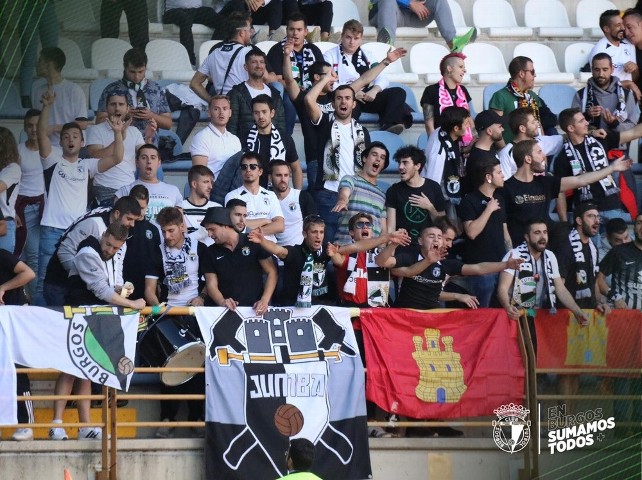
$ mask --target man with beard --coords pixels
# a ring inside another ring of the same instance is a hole
[[[240,233],[249,233],[246,223],[247,217],[247,206],[246,202],[240,199],[236,198],[232,198],[227,202],[225,206],[230,212],[230,218],[233,225],[236,230]]]
[[[339,263],[337,247],[328,241],[325,251],[323,245],[325,222],[319,215],[312,215],[305,218],[303,222],[303,243],[296,245],[283,247],[265,238],[261,228],[257,228],[248,235],[249,240],[259,245],[266,251],[283,261],[285,276],[283,290],[278,304],[284,306],[293,306],[305,308],[315,305],[336,305],[336,293],[329,288],[327,266],[331,259]]]
[[[214,175],[208,167],[201,165],[193,165],[188,172],[188,183],[190,187],[190,192],[188,197],[183,200],[182,206],[184,218],[188,234],[199,232],[198,236],[198,240],[209,246],[212,242],[204,228],[200,225],[208,208],[222,205],[210,200],[210,195],[213,187],[214,179]]]
[[[591,239],[599,234],[600,216],[596,205],[589,203],[581,203],[574,210],[574,227],[559,245],[552,245],[551,248],[558,260],[559,271],[566,287],[581,309],[595,309],[607,315],[610,311],[605,298],[598,302],[597,298],[602,298],[597,286],[596,277],[598,270],[598,251]],[[558,375],[558,393],[564,395],[575,395],[579,390],[579,375]],[[572,413],[574,401],[567,400],[567,405]]]
[[[624,171],[630,168],[631,160],[617,159],[605,168],[596,171],[592,171],[575,176],[558,176],[542,175],[546,170],[546,157],[541,147],[536,140],[525,140],[516,144],[513,150],[513,155],[517,168],[516,174],[504,183],[503,194],[507,217],[507,224],[513,246],[519,244],[527,231],[526,227],[534,218],[547,219],[550,201],[559,195],[560,191],[578,188],[597,182],[617,171]],[[629,135],[630,131],[620,135]]]
[[[626,39],[635,47],[635,60],[637,65],[640,65],[642,61],[642,12],[637,8],[628,8],[622,16]],[[639,90],[641,84],[641,76],[639,74],[637,79],[635,82]]]
[[[398,308],[411,308],[424,310],[439,308],[439,302],[446,276],[461,275],[483,275],[501,271],[507,268],[517,268],[522,260],[509,256],[501,262],[486,262],[475,264],[464,264],[457,260],[444,258],[447,251],[443,238],[442,230],[436,226],[429,226],[422,229],[419,239],[420,252],[396,252],[397,244],[391,243],[383,249],[376,259],[376,264],[381,267],[391,269],[391,274],[404,278],[394,306]]]
[[[522,56],[516,56],[510,63],[508,67],[510,78],[506,86],[493,94],[488,107],[500,115],[507,115],[516,108],[527,107],[532,110],[541,128],[540,135],[549,134],[556,134],[555,127],[557,123],[557,117],[533,90],[536,76],[534,65],[530,58]],[[508,142],[512,140],[512,132],[505,130],[503,134],[504,141]]]
[[[466,170],[472,170],[476,164],[481,163],[485,160],[489,161],[495,159],[499,160],[498,149],[502,147],[504,143],[503,138],[504,127],[503,125],[506,119],[502,117],[493,110],[486,110],[479,113],[475,119],[475,125],[478,135],[478,140],[472,145],[466,164]],[[470,180],[466,180],[462,186],[463,194],[469,193],[475,189]]]
[[[619,10],[606,10],[599,16],[599,24],[601,29],[605,36],[598,41],[589,54],[589,61],[591,63],[596,54],[603,52],[609,54],[613,62],[614,68],[613,75],[619,78],[624,87],[631,89],[639,100],[641,96],[640,91],[635,83],[639,76],[639,68],[636,61],[635,52],[635,47],[628,42],[624,37],[625,33],[624,23]]]
[[[115,256],[123,245],[128,236],[128,228],[112,222],[99,238],[91,236],[80,243],[77,255],[74,258],[66,286],[65,305],[102,305],[107,304],[140,310],[145,307],[145,299],[128,300],[129,290],[122,277],[122,260]],[[56,383],[55,395],[69,395],[76,383],[76,394],[89,395],[91,390],[91,382],[87,379],[80,379],[66,373],[61,373]],[[102,429],[98,427],[79,428],[78,439],[102,439]],[[80,422],[86,423],[90,422],[90,400],[77,400],[77,405]],[[54,400],[54,414],[52,423],[62,423],[62,417],[67,400]],[[55,440],[65,440],[69,437],[63,427],[52,427],[49,432],[49,438]]]
[[[512,142],[508,142],[505,147],[499,151],[499,158],[502,170],[504,174],[504,180],[507,180],[516,173],[517,167],[513,158],[513,149],[515,144],[525,140],[537,140],[546,156],[555,156],[561,150],[564,138],[560,135],[539,135],[540,126],[535,117],[531,109],[527,107],[521,107],[511,112],[508,116],[508,125],[514,136]]]
[[[309,215],[317,213],[312,197],[309,192],[290,187],[290,183],[291,169],[289,164],[282,160],[275,160],[270,163],[270,181],[272,185],[272,190],[276,195],[279,201],[284,218],[285,227],[283,232],[276,234],[276,243],[281,246],[292,245],[296,245],[302,243],[303,239],[302,233],[303,219]]]
[[[268,185],[268,172],[271,161],[278,160],[284,160],[291,166],[293,186],[298,189],[302,189],[303,181],[303,174],[296,147],[292,138],[284,129],[276,127],[273,123],[275,112],[274,103],[268,95],[260,94],[251,100],[251,105],[254,122],[244,137],[240,138],[245,151],[257,154],[260,159],[263,173],[260,178],[259,184],[266,189]]]
[[[342,178],[339,187],[339,198],[332,211],[340,213],[341,215],[335,241],[341,244],[349,242],[351,238],[349,223],[350,219],[358,212],[367,213],[371,215],[373,219],[372,232],[376,237],[387,231],[386,219],[387,213],[385,207],[385,193],[377,184],[378,175],[389,165],[389,152],[383,143],[376,141],[371,143],[364,152],[364,167],[355,175],[349,175]]]
[[[363,153],[370,140],[369,132],[353,118],[353,112],[356,105],[354,89],[348,85],[341,85],[335,90],[332,103],[334,108],[333,112],[323,111],[316,100],[327,84],[335,81],[334,75],[327,74],[320,81],[316,83],[305,97],[304,101],[311,122],[316,128],[319,140],[316,158],[322,159],[322,167],[317,172],[316,190],[316,198],[320,214],[325,222],[325,230],[327,241],[333,241],[338,225],[338,214],[332,211],[337,202],[340,179],[347,175],[354,175],[355,171],[363,168]]]
[[[558,300],[565,307],[571,310],[580,325],[587,325],[589,320],[566,287],[560,273],[556,256],[553,252],[547,249],[548,241],[548,229],[546,219],[533,219],[528,223],[524,241],[517,247],[507,253],[504,259],[516,258],[522,262],[518,269],[508,268],[500,273],[498,288],[498,299],[510,318],[516,320],[526,309],[526,314],[529,320],[529,326],[536,346],[535,332],[533,323],[535,314],[534,309],[542,308],[555,309]]]
[[[245,68],[249,77],[246,81],[236,85],[228,92],[232,113],[227,129],[241,139],[245,139],[255,121],[252,109],[252,100],[263,93],[270,98],[275,111],[273,122],[280,131],[285,131],[285,119],[281,95],[275,87],[264,82],[264,77],[266,73],[266,54],[258,49],[252,49],[245,56]]]
[[[124,150],[123,161],[108,173],[100,173],[95,176],[92,188],[93,201],[96,206],[106,206],[111,205],[115,193],[120,187],[132,183],[135,179],[136,165],[135,160],[136,150],[145,143],[153,143],[156,130],[156,122],[152,118],[146,125],[144,138],[136,127],[131,126],[132,119],[130,115],[130,99],[128,91],[124,88],[120,90],[111,90],[106,97],[106,111],[109,116],[118,118],[126,124],[123,133]],[[103,122],[88,128],[87,133],[87,149],[90,156],[100,158],[113,154],[114,145],[113,138],[113,133],[108,122]]]
[[[602,52],[595,55],[591,61],[591,67],[592,77],[588,79],[587,86],[577,92],[572,103],[572,108],[579,108],[587,117],[592,129],[609,129],[621,132],[633,128],[636,124],[640,113],[635,97],[629,89],[624,87],[618,77],[613,75],[614,69],[611,56],[607,53]]]

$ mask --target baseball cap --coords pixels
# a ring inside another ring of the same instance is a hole
[[[484,130],[495,124],[504,124],[504,118],[492,110],[485,110],[476,115],[475,121],[475,127],[477,131]]]
[[[212,207],[208,208],[202,221],[200,226],[205,226],[208,224],[216,224],[225,226],[234,227],[230,217],[230,210],[226,208],[222,207]]]

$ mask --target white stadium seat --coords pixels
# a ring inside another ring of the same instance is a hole
[[[580,72],[580,69],[588,63],[589,55],[594,45],[590,43],[582,42],[574,43],[567,46],[565,52],[565,71],[579,76],[580,83],[585,83],[591,76],[591,72]]]
[[[160,73],[160,78],[186,82],[192,79],[194,72],[191,65],[187,51],[183,45],[175,41],[163,39],[157,39],[149,42],[146,47],[146,51],[148,58],[148,70]]]
[[[554,52],[546,45],[540,43],[530,42],[526,42],[520,44],[515,47],[513,57],[520,56],[525,56],[531,58],[536,72],[536,83],[572,83],[575,78],[573,73],[560,72]]]
[[[218,40],[209,40],[205,41],[200,45],[199,50],[198,59],[199,65],[198,63],[197,68],[202,64],[209,54],[209,53],[213,46],[222,41],[223,40]]]
[[[526,26],[533,28],[539,28],[539,37],[582,37],[584,33],[582,28],[576,27],[571,27],[565,6],[559,0],[528,0],[525,6],[524,16]]]
[[[277,42],[273,40],[265,40],[267,41],[263,41],[256,44],[255,47],[258,48],[262,51],[267,55],[269,51]]]
[[[121,39],[107,38],[102,38],[94,41],[92,45],[91,54],[91,67],[100,71],[108,71],[113,70],[117,72],[123,68],[123,55],[133,47],[128,42]]]
[[[357,5],[351,0],[332,0],[333,6],[332,33],[340,33],[345,22],[352,19],[357,20],[364,24],[364,36],[371,37],[376,37],[376,29],[370,26],[366,26],[367,22],[362,22],[359,13]],[[312,20],[307,22],[310,26],[316,23]]]
[[[389,81],[410,84],[418,83],[419,78],[417,74],[406,72],[402,63],[402,59],[398,59],[385,69],[383,74]],[[371,63],[380,62],[384,59],[391,46],[385,43],[377,42],[369,42],[362,45],[362,48]]]
[[[489,84],[508,81],[509,76],[505,61],[501,51],[494,45],[478,42],[469,44],[464,47],[463,52],[466,56],[466,67],[469,74],[475,76],[480,84]]]
[[[320,41],[319,42],[315,42],[315,44],[320,50],[322,54],[324,54],[329,50],[337,46],[337,44],[332,42],[328,42]]]
[[[486,30],[489,37],[530,37],[534,34],[532,28],[518,26],[513,9],[509,2],[502,0],[477,0],[473,5],[473,23],[476,28]]]
[[[72,81],[83,80],[92,80],[98,78],[98,71],[92,68],[86,68],[82,56],[79,46],[74,41],[60,37],[58,43],[58,47],[65,53],[66,63],[62,71],[63,77]],[[121,62],[121,75],[122,73],[122,60]]]
[[[441,74],[439,69],[439,65],[442,58],[450,52],[444,45],[435,43],[422,42],[412,46],[409,56],[410,68],[411,72],[421,75],[426,75],[425,80],[426,84],[432,84],[438,82],[441,78]],[[463,81],[467,82],[468,74]]]
[[[599,27],[599,17],[602,12],[613,9],[617,10],[618,9],[615,4],[608,0],[580,0],[577,5],[576,10],[576,22],[578,27],[585,29],[589,29],[592,37],[599,38],[603,36],[603,32]]]

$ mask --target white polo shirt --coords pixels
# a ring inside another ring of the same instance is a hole
[[[226,195],[224,204],[226,205],[229,200],[233,198],[237,198],[246,202],[247,206],[247,220],[262,219],[267,219],[272,220],[278,217],[284,217],[279,201],[274,192],[261,187],[256,195],[253,194],[243,186],[231,191]],[[276,243],[276,239],[275,235],[266,235],[265,238]]]
[[[242,149],[240,139],[226,129],[223,133],[220,130],[210,123],[207,128],[203,129],[194,136],[191,143],[190,152],[192,156],[198,155],[208,157],[208,168],[213,172],[216,178],[227,160]]]

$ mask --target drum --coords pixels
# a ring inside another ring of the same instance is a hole
[[[204,367],[206,345],[199,339],[200,333],[197,326],[180,323],[171,318],[165,318],[151,325],[142,335],[138,343],[138,353],[144,361],[153,367]],[[197,374],[193,372],[162,372],[161,381],[168,386],[175,386],[183,384]]]

